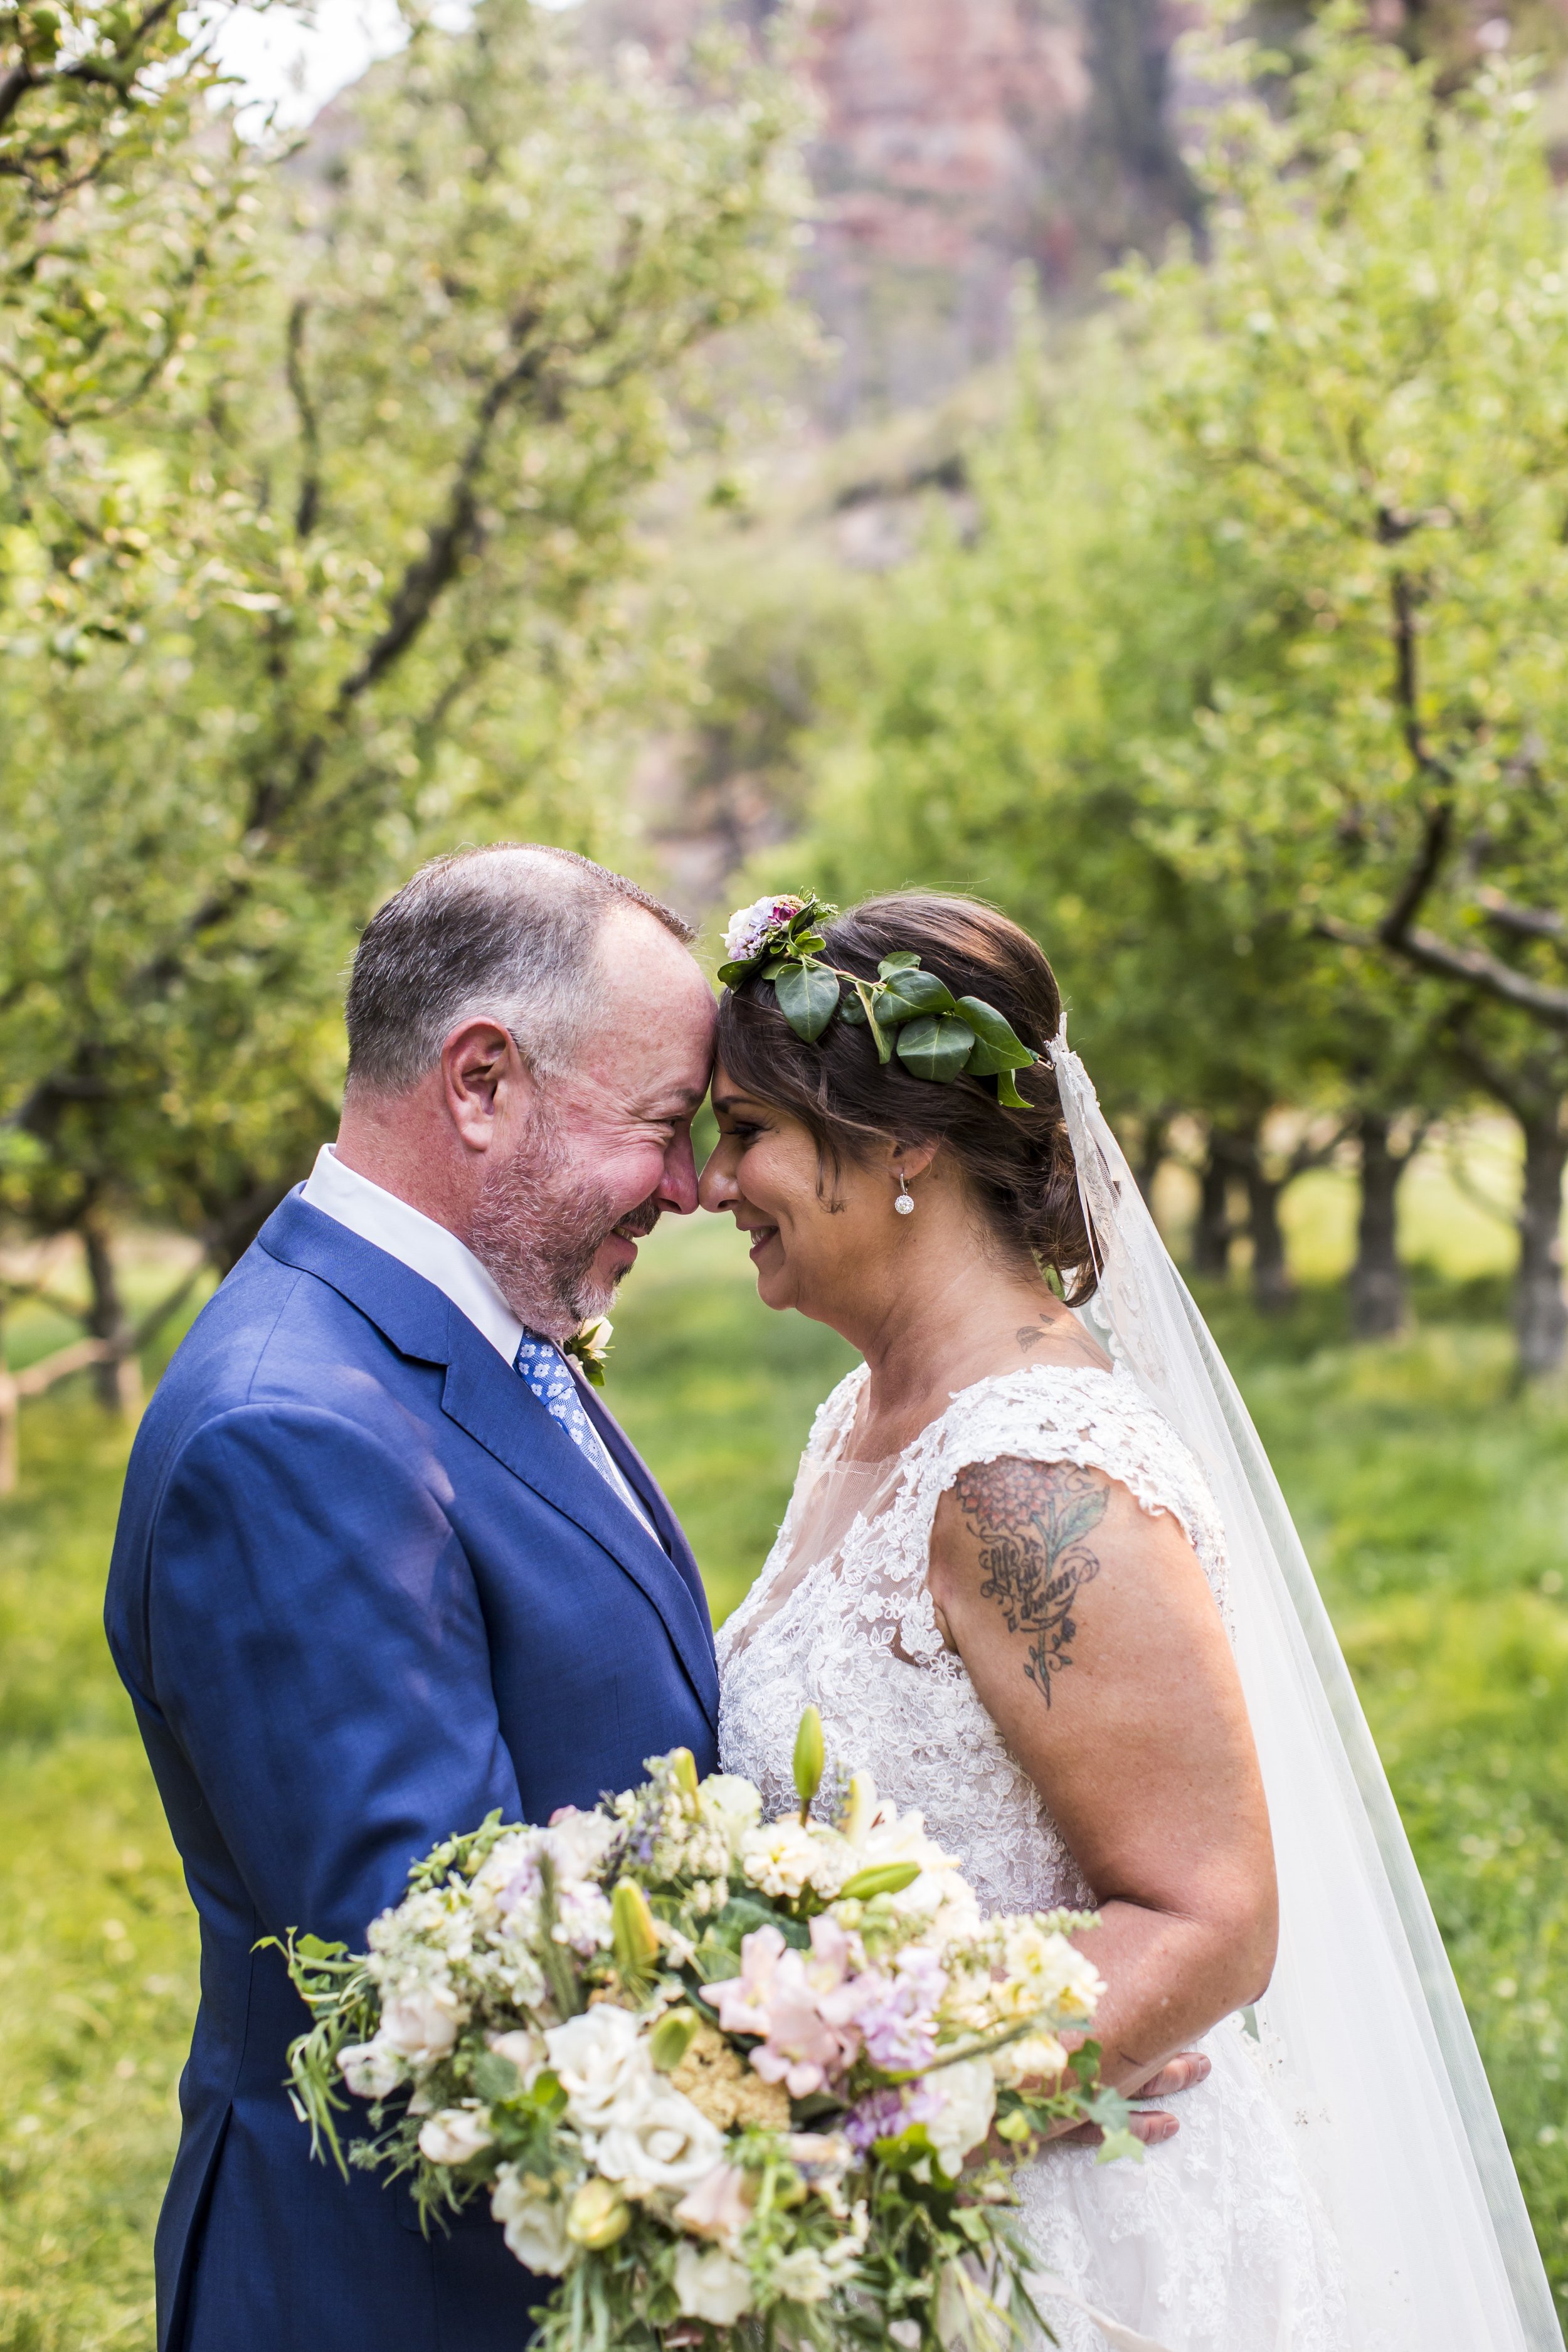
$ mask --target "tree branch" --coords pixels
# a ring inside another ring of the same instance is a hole
[[[310,535],[318,519],[321,491],[319,421],[305,373],[304,361],[305,325],[310,304],[302,297],[291,306],[288,328],[286,363],[288,385],[299,416],[301,450],[301,478],[295,516],[296,537],[303,541]]]
[[[1568,939],[1568,920],[1561,911],[1525,907],[1509,899],[1502,892],[1487,886],[1477,890],[1477,901],[1490,920],[1500,929],[1521,936],[1561,941]]]

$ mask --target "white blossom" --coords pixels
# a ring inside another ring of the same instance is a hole
[[[752,2284],[746,2267],[720,2246],[700,2250],[689,2242],[681,2244],[676,2257],[673,2283],[681,2314],[720,2327],[734,2326],[750,2310],[752,2300]]]
[[[618,2104],[627,2094],[652,2090],[656,2080],[638,2018],[614,2003],[602,2002],[545,2032],[549,2061],[566,2095],[569,2119],[581,2130],[595,2135],[608,2128]]]
[[[385,2097],[407,2079],[407,2064],[379,2032],[370,2042],[347,2046],[338,2053],[338,2063],[352,2093],[367,2100]]]
[[[566,2209],[559,2200],[543,2198],[523,2187],[515,2166],[506,2162],[500,2167],[491,2194],[491,2215],[502,2227],[507,2248],[526,2269],[540,2274],[558,2276],[564,2272],[574,2252],[566,2231]]]
[[[942,2096],[942,2109],[925,2126],[940,2165],[952,2180],[959,2178],[965,2157],[986,2138],[994,2111],[996,2084],[990,2064],[984,2059],[971,2059],[934,2070],[926,2079],[926,2086]]]
[[[451,2166],[465,2162],[492,2143],[494,2136],[489,2127],[487,2109],[469,2106],[444,2108],[423,2122],[418,2137],[419,2149],[430,2162]]]
[[[598,2138],[594,2159],[601,2175],[623,2184],[630,2195],[660,2189],[687,2191],[712,2169],[722,2154],[725,2140],[717,2126],[679,2092],[666,2088],[648,2094],[629,2084],[614,2107]]]

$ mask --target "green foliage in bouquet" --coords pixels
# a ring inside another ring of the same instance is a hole
[[[719,980],[732,987],[757,973],[773,983],[779,1009],[796,1036],[815,1044],[837,1013],[847,1024],[868,1026],[882,1065],[896,1055],[914,1076],[948,1083],[962,1075],[996,1076],[999,1101],[1008,1108],[1027,1108],[1012,1074],[1038,1061],[996,1010],[973,995],[956,999],[936,974],[922,971],[919,953],[901,950],[880,960],[875,981],[833,966],[822,959],[826,940],[819,927],[838,910],[814,897],[785,894],[736,911],[724,936],[729,960],[719,968]]]
[[[1067,1935],[1092,1920],[1072,1914],[986,1917],[953,1863],[859,1776],[825,1779],[822,1725],[808,1709],[795,1756],[799,1809],[765,1823],[757,1789],[732,1775],[700,1780],[689,1750],[649,1761],[647,1783],[540,1829],[489,1819],[415,1865],[405,1898],[371,1925],[366,1953],[290,1933],[288,1964],[314,2021],[289,2053],[294,2102],[320,2155],[409,2179],[426,2226],[484,2195],[517,2260],[558,2283],[540,2315],[542,2352],[653,2352],[658,2347],[858,2346],[920,2352],[1045,2327],[1033,2304],[1010,2171],[1055,2130],[1091,2120],[1106,2132],[1102,2154],[1135,2153],[1122,2100],[1097,2084],[1097,2047],[1081,2038],[1103,1986]],[[366,2102],[368,2130],[340,2130],[350,2093]]]

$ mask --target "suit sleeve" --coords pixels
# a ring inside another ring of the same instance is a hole
[[[157,1704],[185,1754],[268,1931],[295,1927],[363,1948],[368,1921],[401,1895],[409,1863],[447,1834],[474,1827],[497,1805],[509,1821],[521,1815],[516,1769],[500,1732],[487,1635],[473,1573],[416,1447],[405,1457],[338,1414],[306,1408],[244,1407],[210,1423],[184,1446],[164,1493],[153,1533],[150,1600],[151,1654]]]

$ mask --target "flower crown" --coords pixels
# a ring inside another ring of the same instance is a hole
[[[1029,1108],[1012,1074],[1038,1061],[998,1012],[973,995],[956,999],[936,974],[922,971],[920,954],[903,950],[880,959],[878,978],[870,981],[826,963],[819,953],[826,943],[819,927],[839,910],[812,895],[784,894],[763,898],[732,914],[723,938],[727,961],[719,968],[719,979],[732,989],[757,973],[773,983],[780,1012],[796,1035],[808,1044],[820,1038],[836,1014],[849,1025],[867,1025],[883,1066],[896,1055],[913,1076],[946,1083],[963,1074],[996,1076],[998,1102],[1008,1108]]]

